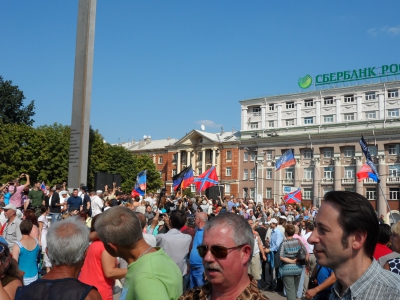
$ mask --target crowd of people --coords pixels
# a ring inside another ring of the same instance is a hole
[[[0,197],[0,217],[2,236],[0,240],[0,299],[113,299],[114,294],[119,293],[119,299],[178,299],[183,300],[200,299],[267,299],[263,291],[284,293],[287,299],[400,299],[400,222],[391,227],[379,218],[368,200],[356,193],[340,191],[327,192],[321,207],[303,207],[299,204],[274,204],[269,201],[257,204],[252,200],[220,195],[213,200],[203,196],[191,197],[180,195],[161,196],[150,193],[142,197],[135,197],[123,192],[115,185],[90,193],[85,185],[69,192],[65,183],[43,188],[38,180],[31,188],[29,175],[23,173],[19,178],[3,185]],[[22,178],[27,179],[24,185],[19,182]]]

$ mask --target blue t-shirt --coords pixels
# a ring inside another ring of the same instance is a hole
[[[12,193],[8,192],[4,194],[4,202],[7,206],[9,204],[10,196],[11,198],[11,194]]]
[[[81,205],[82,207],[82,198],[78,196],[77,197],[71,196],[70,196],[67,201],[68,207],[68,211],[71,212],[75,210],[78,210],[79,212]]]
[[[333,270],[329,268],[325,267],[324,267],[317,265],[316,267],[318,271],[319,268],[319,271],[317,277],[317,281],[319,285],[322,283],[332,274]],[[332,285],[324,289],[330,291],[332,286]]]

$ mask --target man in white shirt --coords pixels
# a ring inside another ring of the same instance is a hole
[[[308,247],[309,255],[309,259],[307,263],[307,267],[309,271],[308,275],[305,276],[304,281],[304,285],[303,292],[305,296],[305,294],[308,288],[309,280],[311,276],[316,265],[316,258],[313,252],[314,248],[314,244],[308,243],[309,249]],[[309,224],[308,222],[306,229],[306,233],[304,237],[307,241],[311,235],[314,229],[314,224],[310,222]]]
[[[93,191],[90,193],[91,201],[92,214],[92,218],[101,213],[102,213],[102,209],[104,205],[103,200],[99,197],[102,195],[102,191],[101,190],[97,190],[96,193]]]
[[[150,206],[153,207],[153,206],[156,201],[154,198],[154,197],[153,193],[149,193],[147,197],[146,196],[145,201],[148,201]]]

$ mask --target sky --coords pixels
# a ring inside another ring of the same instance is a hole
[[[239,101],[264,96],[299,92],[297,80],[307,74],[320,74],[396,63],[400,65],[400,20],[398,16],[399,1],[338,1],[196,0],[128,0],[97,0],[91,111],[91,125],[101,133],[107,142],[114,143],[142,139],[145,134],[154,139],[179,138],[204,124],[207,132],[219,132],[222,126],[225,131],[239,130],[241,113]],[[26,98],[25,103],[35,100],[35,126],[57,123],[69,125],[71,120],[78,0],[58,1],[34,1],[2,0],[0,23],[2,30],[0,45],[0,75],[5,80],[10,80],[22,90]]]

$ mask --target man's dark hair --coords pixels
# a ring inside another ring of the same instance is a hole
[[[147,227],[146,224],[146,218],[144,214],[140,212],[135,212],[137,217],[139,218],[137,219],[139,219],[142,230]]]
[[[62,186],[61,184],[56,184],[56,190],[61,190]]]
[[[378,243],[386,245],[389,241],[392,233],[391,231],[391,227],[387,224],[379,224],[379,230]]]
[[[33,225],[31,221],[29,220],[23,220],[20,224],[20,228],[21,234],[25,235],[29,235],[31,233]]]
[[[307,225],[306,223],[306,227],[309,231],[313,231],[314,229],[314,224],[312,223],[308,223]]]
[[[186,223],[187,217],[185,211],[181,210],[175,210],[171,212],[170,217],[171,224],[173,228],[180,230]]]
[[[79,191],[76,187],[75,189],[74,187],[73,192],[75,191]]]
[[[358,193],[346,191],[332,191],[325,194],[324,198],[325,202],[334,204],[338,208],[339,214],[338,220],[343,230],[342,243],[343,247],[347,249],[348,245],[347,240],[348,236],[358,231],[362,231],[367,233],[366,242],[365,240],[364,247],[365,253],[372,259],[375,248],[378,240],[379,230],[379,224],[377,216],[370,202],[364,197]]]
[[[36,180],[34,183],[35,185],[42,182],[39,181],[41,180]]]

